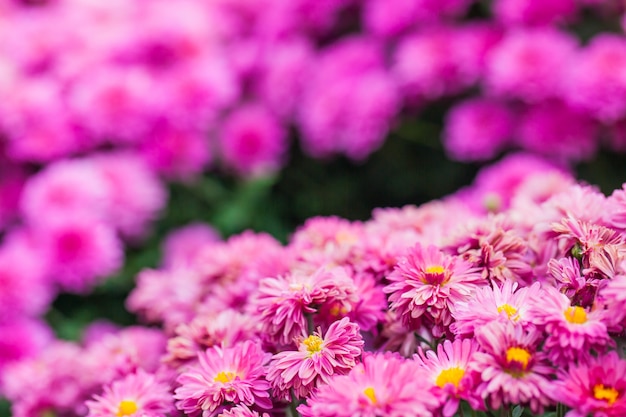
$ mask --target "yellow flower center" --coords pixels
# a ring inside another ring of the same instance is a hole
[[[518,347],[510,347],[506,352],[506,360],[509,365],[514,364],[518,365],[525,371],[531,358],[531,354],[526,349]]]
[[[466,371],[458,367],[451,367],[453,368],[444,369],[438,376],[435,383],[438,387],[443,388],[447,384],[452,384],[457,388]]]
[[[225,372],[223,371],[218,373],[216,377],[214,378],[214,382],[219,382],[223,384],[224,384],[233,380],[236,376],[236,374],[232,372]]]
[[[428,274],[443,274],[445,270],[443,267],[444,266],[437,265],[433,265],[435,266],[430,266],[425,269],[425,272]]]
[[[586,323],[587,319],[587,315],[585,309],[579,306],[572,307],[568,307],[564,314],[565,317],[568,322],[574,324],[582,324]]]
[[[374,389],[371,387],[367,387],[363,392],[363,393],[370,401],[373,405],[377,404],[377,400]]]
[[[503,304],[497,308],[498,313],[502,313],[500,312],[505,311],[509,319],[512,319],[516,321],[519,317],[517,315],[517,309],[514,307],[508,304]]]
[[[120,402],[118,409],[117,416],[120,417],[125,416],[129,416],[137,412],[138,408],[138,407],[135,401],[129,400],[124,400]]]
[[[598,384],[593,387],[593,394],[596,399],[601,400],[605,400],[610,406],[616,401],[619,396],[618,391],[614,388],[610,387],[606,387],[602,384]]]
[[[306,347],[306,348],[310,355],[312,355],[321,351],[322,349],[323,339],[315,335],[310,335],[310,336],[303,340],[302,342]]]

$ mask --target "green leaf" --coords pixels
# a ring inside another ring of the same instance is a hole
[[[521,417],[523,413],[524,408],[519,405],[518,405],[512,409],[512,417]]]

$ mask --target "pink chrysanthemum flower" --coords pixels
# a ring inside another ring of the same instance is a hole
[[[606,307],[606,316],[609,320],[610,325],[615,324],[620,325],[626,315],[626,275],[621,273],[609,281],[604,285],[599,288],[598,297]]]
[[[137,284],[130,294],[126,301],[126,305],[129,311],[137,313],[145,320],[149,322],[164,322],[166,330],[173,330],[178,324],[189,321],[194,317],[196,309],[206,294],[206,289],[202,282],[202,278],[195,270],[188,267],[162,270],[143,269],[136,278]]]
[[[572,58],[576,49],[576,38],[566,32],[548,28],[539,29],[511,31],[492,51],[489,57],[485,81],[490,90],[499,95],[520,98],[528,102],[535,102],[559,96],[562,87],[563,69]]]
[[[589,362],[571,366],[566,370],[561,369],[558,374],[558,378],[553,384],[550,393],[554,401],[562,403],[573,409],[566,414],[569,417],[585,417],[591,414],[595,417],[621,417],[626,415],[626,361],[620,358],[616,352],[612,351],[604,355],[593,359]]]
[[[424,353],[420,347],[418,354],[414,356],[415,360],[425,368],[428,374],[428,378],[432,385],[432,392],[440,401],[443,407],[441,412],[444,417],[450,417],[455,414],[462,399],[468,401],[474,410],[479,410],[483,408],[482,400],[475,392],[478,379],[476,373],[469,369],[473,354],[480,348],[475,341],[468,339],[458,339],[453,342],[447,340],[437,346],[437,352],[431,350]]]
[[[443,141],[447,154],[457,160],[465,161],[486,160],[494,157],[503,149],[513,132],[513,115],[511,109],[503,102],[486,98],[474,98],[460,103],[451,109],[446,118],[443,136]]]
[[[270,385],[265,379],[265,365],[269,359],[269,355],[265,353],[257,343],[247,341],[229,348],[214,347],[198,354],[198,364],[191,367],[176,379],[180,386],[176,389],[174,397],[177,401],[176,406],[186,414],[193,417],[197,416],[208,417],[216,415],[218,407],[227,402],[237,404],[241,403],[247,405],[255,404],[261,408],[268,409],[273,407],[268,392]]]
[[[415,322],[424,316],[438,326],[448,327],[452,321],[450,310],[450,305],[467,300],[480,286],[486,285],[486,281],[481,276],[479,272],[468,263],[460,258],[447,255],[434,246],[424,247],[418,243],[403,257],[399,261],[395,269],[388,277],[390,284],[383,290],[389,294],[390,307],[401,315],[403,322],[409,325]]]
[[[36,236],[41,245],[51,275],[64,290],[75,292],[84,292],[90,289],[101,279],[116,272],[123,262],[123,248],[113,229],[109,225],[87,217],[70,217],[53,222],[35,230]]]
[[[541,333],[535,329],[524,330],[522,326],[509,323],[499,323],[495,322],[482,327],[477,332],[476,339],[483,350],[475,353],[471,369],[480,373],[481,382],[477,389],[477,393],[484,398],[489,406],[493,409],[497,409],[504,405],[528,405],[534,413],[541,414],[544,407],[551,403],[547,395],[550,386],[549,377],[553,369],[545,363],[545,357],[541,352],[537,352],[537,346],[540,340]]]
[[[477,290],[469,300],[455,303],[452,307],[452,314],[455,320],[450,329],[458,336],[470,336],[482,327],[491,322],[513,322],[525,327],[530,323],[529,312],[540,299],[541,295],[540,285],[537,283],[529,287],[518,288],[518,284],[511,281],[505,281],[501,286],[485,287]]]
[[[547,336],[542,350],[547,353],[549,360],[559,367],[566,367],[570,363],[590,360],[592,356],[592,351],[596,353],[602,353],[608,345],[614,344],[608,333],[606,324],[602,321],[604,312],[600,310],[588,311],[580,306],[571,305],[570,299],[565,295],[548,286],[542,292],[541,299],[530,312],[531,320],[546,331]]]
[[[303,271],[295,272],[283,277],[271,278],[265,278],[261,280],[254,304],[258,311],[263,326],[263,330],[272,340],[285,345],[290,344],[296,337],[307,337],[307,315],[312,314],[325,305],[334,305],[353,302],[357,300],[355,283],[343,268],[339,267],[329,269],[323,267],[311,272]]]
[[[614,121],[622,118],[626,109],[626,80],[624,76],[626,65],[626,41],[622,35],[605,33],[595,36],[585,48],[579,52],[571,64],[567,66],[567,100],[573,105],[589,112],[596,117],[604,121]]]
[[[176,367],[196,359],[198,353],[214,346],[231,347],[246,340],[253,340],[258,337],[258,321],[255,317],[229,308],[218,313],[197,315],[190,323],[182,323],[176,327],[174,336],[167,341],[167,355],[162,358],[163,362]]]
[[[547,266],[549,275],[553,278],[557,289],[571,299],[575,297],[576,293],[583,289],[586,284],[586,279],[581,273],[581,268],[580,264],[576,258],[567,257],[559,259],[553,258],[549,261]]]
[[[557,160],[570,161],[581,161],[593,159],[599,144],[597,122],[590,116],[584,112],[573,108],[559,101],[545,101],[528,107],[521,116],[517,130],[517,142],[524,149],[537,154],[542,154]]]
[[[255,410],[251,410],[249,407],[244,404],[239,404],[222,412],[216,417],[269,417],[269,414],[265,413],[261,414]]]
[[[171,394],[169,385],[159,381],[156,376],[140,370],[136,373],[131,374],[104,387],[103,393],[86,402],[89,412],[88,417],[132,416],[137,417],[160,417],[174,411],[173,398]]]
[[[331,324],[327,332],[322,336],[321,329],[299,342],[297,351],[281,351],[273,357],[268,369],[267,379],[271,383],[276,395],[287,401],[291,401],[290,394],[291,389],[297,398],[306,398],[313,389],[321,385],[329,383],[331,376],[345,374],[356,365],[358,357],[362,354],[364,342],[360,333],[358,325],[350,322],[348,318],[344,318]]]
[[[282,165],[287,147],[287,136],[278,119],[265,108],[257,104],[251,104],[237,108],[224,122],[218,139],[221,158],[226,165],[240,175],[249,176],[256,176],[271,173],[279,169]]]
[[[164,267],[172,267],[176,265],[186,265],[191,264],[201,250],[203,246],[221,240],[218,231],[207,224],[199,223],[192,223],[174,230],[166,236],[161,246],[161,251],[163,254],[163,258],[161,262]]]
[[[507,26],[510,25],[534,25],[539,26],[566,23],[571,22],[576,15],[577,11],[577,2],[574,0],[548,0],[539,2],[531,0],[496,0],[493,5],[493,10],[496,18]]]
[[[397,355],[388,354],[365,355],[362,362],[353,368],[348,374],[333,377],[328,385],[324,385],[314,392],[305,405],[298,406],[298,410],[303,417],[372,417],[376,416],[397,417],[416,416],[427,417],[431,416],[438,403],[434,396],[428,394],[429,387],[425,370],[415,361],[402,359]]]

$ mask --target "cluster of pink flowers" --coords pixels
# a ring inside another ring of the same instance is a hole
[[[591,186],[576,182],[569,172],[528,155],[518,153],[481,172],[473,185],[445,198],[418,206],[376,209],[371,219],[361,222],[332,217],[311,218],[283,245],[266,234],[247,232],[220,242],[197,226],[174,233],[166,242],[162,266],[141,271],[126,306],[155,328],[135,327],[119,329],[99,323],[90,327],[80,343],[54,342],[39,356],[7,365],[0,386],[3,394],[12,401],[14,417],[49,415],[104,417],[117,416],[267,417],[285,415],[353,417],[454,416],[467,406],[480,415],[522,407],[537,415],[557,409],[569,417],[618,417],[626,414],[626,359],[622,350],[626,317],[626,186],[607,197]],[[30,349],[23,339],[16,348]]]

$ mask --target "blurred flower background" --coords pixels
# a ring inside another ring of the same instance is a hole
[[[626,181],[626,13],[620,0],[165,0],[0,0],[0,353],[0,377],[5,366],[38,356],[55,338],[77,340],[94,321],[101,326],[136,324],[138,319],[124,308],[162,320],[163,313],[144,310],[160,295],[129,291],[148,279],[145,271],[193,254],[193,249],[247,230],[269,233],[266,243],[242,244],[223,256],[244,258],[259,245],[273,255],[272,246],[285,241],[311,217],[336,215],[351,220],[368,220],[375,208],[418,205],[459,191],[460,200],[476,213],[500,212],[510,207],[518,186],[538,194],[555,192],[571,174],[609,193]],[[59,361],[71,366],[71,354],[59,351]],[[525,179],[538,172],[543,176],[534,183]],[[3,394],[12,397],[11,386],[3,383]]]

